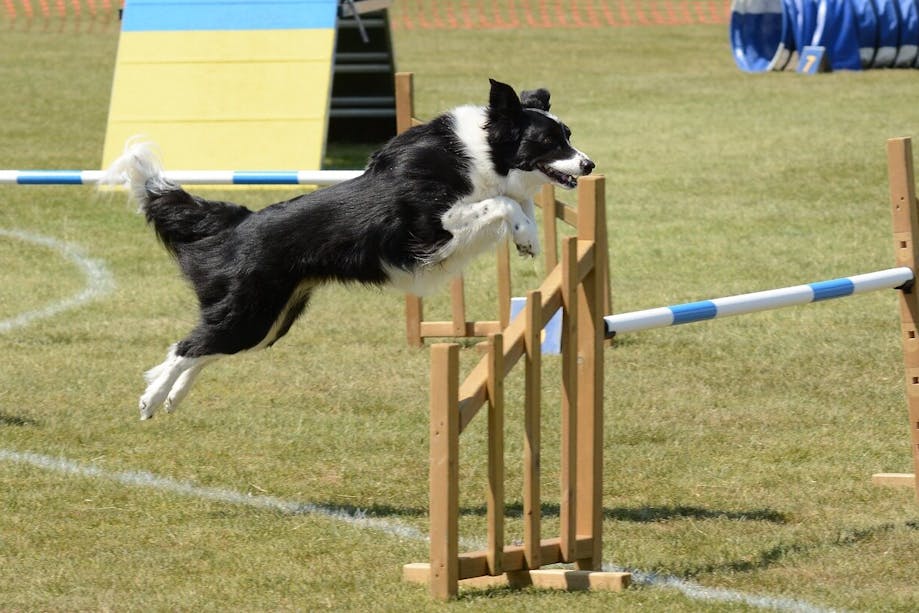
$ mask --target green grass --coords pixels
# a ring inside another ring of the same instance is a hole
[[[614,304],[621,311],[847,275],[892,266],[884,141],[893,136],[917,136],[919,85],[914,71],[878,71],[805,77],[793,73],[748,75],[734,68],[723,26],[583,30],[399,31],[394,37],[399,68],[416,72],[416,110],[423,118],[460,103],[483,103],[489,75],[524,88],[543,84],[553,91],[553,107],[606,176]],[[605,561],[722,588],[838,609],[908,611],[919,608],[919,512],[912,491],[871,486],[874,471],[911,472],[895,294],[889,293],[624,337],[606,356]],[[306,319],[270,352],[227,359],[208,369],[180,412],[145,423],[136,421],[141,377],[194,322],[193,297],[148,229],[121,196],[99,197],[80,187],[4,187],[0,189],[0,225],[81,245],[88,256],[105,262],[115,279],[114,291],[83,307],[3,334],[0,343],[0,449],[63,458],[114,473],[139,470],[195,485],[361,510],[386,521],[426,529],[428,353],[405,346],[400,296],[375,290],[332,288],[318,295]],[[753,605],[700,603],[670,588],[639,586],[617,595],[465,590],[453,605],[434,605],[424,589],[400,582],[401,564],[426,559],[426,543],[307,514],[293,514],[214,501],[0,461],[0,610],[418,610],[448,608],[512,611],[603,610],[742,611]],[[97,168],[100,162],[117,34],[3,32],[0,38],[0,166],[8,168]],[[0,238],[0,319],[72,294],[82,286],[78,270],[51,250]],[[484,424],[474,422],[463,443],[462,535],[473,542],[484,537]],[[558,363],[546,358],[544,424],[547,529],[556,522]],[[508,490],[511,502],[520,501],[521,385],[517,376],[508,383]],[[494,289],[483,260],[468,281],[472,312],[489,318]],[[534,287],[543,271],[537,264],[517,262],[516,287]],[[255,207],[283,196],[277,192],[220,193]],[[359,150],[329,151],[334,164],[361,158]],[[511,516],[508,531],[520,534],[520,518]]]

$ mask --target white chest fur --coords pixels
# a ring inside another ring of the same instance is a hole
[[[539,173],[513,170],[505,177],[495,173],[485,130],[486,115],[484,107],[466,106],[453,110],[456,132],[471,162],[470,175],[473,191],[445,211],[441,219],[442,226],[452,234],[452,239],[429,258],[428,262],[412,272],[395,269],[388,270],[391,285],[397,289],[420,295],[429,294],[443,285],[451,278],[460,274],[473,259],[495,248],[500,241],[511,236],[521,253],[535,255],[539,252],[538,233],[534,216],[533,196],[544,181]]]

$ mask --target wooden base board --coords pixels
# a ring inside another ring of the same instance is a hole
[[[459,586],[482,589],[505,586],[518,589],[532,586],[549,589],[570,590],[592,590],[621,591],[631,584],[631,574],[626,572],[611,572],[557,569],[515,571],[496,576],[484,576],[460,580]],[[403,566],[403,580],[413,583],[428,584],[430,580],[430,565],[426,563],[411,563]]]
[[[872,483],[879,485],[902,487],[912,487],[916,486],[916,479],[914,474],[902,473],[879,473],[872,475]]]

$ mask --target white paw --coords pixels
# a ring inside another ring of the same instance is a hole
[[[536,257],[540,252],[540,245],[537,226],[535,222],[527,218],[514,225],[513,232],[513,239],[518,252],[522,256]]]
[[[172,413],[185,398],[190,390],[196,371],[194,368],[184,372],[173,385],[164,402],[163,408],[165,412]]]
[[[169,371],[165,370],[160,376],[153,381],[149,383],[139,400],[140,420],[146,420],[152,418],[157,410],[164,402],[174,380]]]
[[[149,420],[154,416],[156,407],[152,405],[142,396],[139,402],[140,420]]]

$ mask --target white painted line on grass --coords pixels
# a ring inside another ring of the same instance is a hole
[[[78,245],[41,235],[19,230],[11,230],[0,228],[0,238],[8,238],[30,243],[56,251],[79,268],[86,281],[85,287],[76,294],[64,299],[4,320],[0,320],[0,333],[23,327],[37,320],[47,318],[77,307],[108,293],[114,288],[114,279],[102,261],[88,257]]]
[[[674,576],[642,571],[604,563],[603,571],[620,572],[631,572],[633,583],[656,587],[674,589],[691,599],[710,602],[737,603],[764,609],[801,613],[843,613],[842,609],[829,609],[813,605],[804,601],[792,598],[767,596],[745,593],[723,588],[706,587],[692,581],[688,581]]]
[[[32,453],[0,449],[0,461],[27,465],[57,473],[115,482],[126,486],[152,489],[172,494],[223,503],[278,511],[292,515],[316,515],[361,528],[367,528],[404,539],[427,541],[429,536],[417,528],[369,516],[363,511],[328,505],[290,501],[266,495],[255,496],[228,489],[200,486],[188,481],[181,481],[143,471],[112,471],[62,458]],[[818,607],[797,599],[756,595],[720,588],[711,588],[675,577],[604,564],[604,570],[632,572],[634,582],[652,587],[674,589],[691,599],[707,602],[739,603],[759,608],[800,613],[829,613],[836,610]],[[483,549],[483,542],[463,541],[462,546],[468,549]]]
[[[413,527],[390,523],[384,520],[367,516],[365,512],[326,505],[288,501],[265,495],[252,495],[228,489],[200,486],[193,483],[159,476],[143,471],[109,471],[95,466],[79,463],[66,459],[25,452],[18,452],[0,449],[0,460],[21,464],[25,464],[59,473],[112,481],[126,486],[144,488],[211,501],[278,511],[292,515],[317,515],[364,528],[370,528],[396,536],[411,539],[425,538],[424,534]]]

